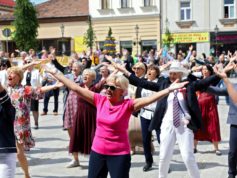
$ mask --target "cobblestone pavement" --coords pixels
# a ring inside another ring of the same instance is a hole
[[[26,154],[29,161],[32,178],[86,178],[88,171],[88,156],[81,155],[79,156],[81,167],[71,168],[66,168],[67,163],[71,161],[71,155],[69,155],[67,150],[68,144],[68,136],[67,132],[62,130],[62,97],[60,94],[59,115],[55,117],[52,113],[53,99],[52,97],[49,106],[49,114],[46,116],[40,116],[40,126],[39,130],[32,129],[33,135],[36,141],[36,147]],[[195,156],[201,173],[201,177],[210,178],[223,178],[227,177],[227,159],[228,149],[229,129],[229,125],[226,124],[226,120],[228,111],[228,107],[225,103],[225,99],[222,97],[218,106],[220,119],[221,134],[222,140],[219,147],[222,152],[222,156],[216,156],[213,151],[213,146],[208,142],[200,142],[198,146],[198,152]],[[155,140],[155,143],[154,165],[152,170],[148,172],[143,172],[142,168],[144,164],[144,155],[136,155],[132,156],[132,163],[130,173],[130,178],[154,178],[158,177],[158,162],[159,146]],[[168,177],[171,178],[188,178],[188,176],[185,165],[184,165],[177,145],[176,144],[170,167],[172,171]],[[23,178],[22,170],[17,164],[16,174],[16,178]],[[42,110],[42,100],[40,103],[40,113]]]

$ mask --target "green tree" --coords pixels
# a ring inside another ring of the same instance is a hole
[[[166,29],[164,37],[162,41],[163,45],[167,47],[169,49],[174,42],[174,41],[173,37],[168,28],[167,26]]]
[[[36,48],[38,43],[37,44],[38,28],[39,26],[37,18],[37,13],[35,8],[32,3],[28,0],[16,0],[16,4],[14,12],[14,15],[15,19],[13,23],[16,29],[13,39],[16,43],[17,47],[21,50],[23,50],[27,51],[31,48]]]
[[[83,44],[84,44],[89,48],[90,48],[91,53],[92,52],[93,46],[95,42],[96,36],[92,26],[91,18],[89,15],[88,24],[89,26],[85,34],[84,35]]]

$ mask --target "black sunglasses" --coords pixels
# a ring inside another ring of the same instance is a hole
[[[117,89],[118,88],[112,85],[106,85],[105,83],[104,87],[105,89],[109,89],[113,91]]]

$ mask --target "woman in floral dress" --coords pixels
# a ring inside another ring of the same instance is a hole
[[[30,103],[31,99],[39,99],[43,97],[43,93],[50,90],[57,88],[61,86],[62,85],[58,83],[54,85],[38,88],[33,88],[30,86],[25,86],[25,87],[21,85],[21,82],[23,78],[23,72],[22,68],[16,67],[12,67],[8,69],[8,86],[7,90],[9,95],[11,99],[12,105],[15,107],[16,111],[15,119],[14,124],[14,130],[16,138],[17,153],[17,157],[21,167],[23,168],[25,178],[30,178],[29,172],[28,169],[28,163],[25,155],[24,150],[30,150],[30,148],[34,147],[35,143],[35,142],[32,136],[30,124]],[[32,62],[31,66],[37,63]]]

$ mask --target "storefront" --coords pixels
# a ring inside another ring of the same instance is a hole
[[[173,33],[172,35],[174,47],[174,49],[176,53],[180,51],[181,49],[184,53],[185,52],[189,49],[190,45],[193,45],[194,49],[195,50],[200,54],[204,52],[207,53],[209,53],[209,38],[210,40],[209,34],[208,32],[204,32],[202,33]],[[165,35],[162,35],[162,38],[165,38]]]
[[[133,46],[131,45],[133,45],[132,41],[120,41],[120,52],[121,54],[123,49],[127,49],[128,50],[130,54],[132,54],[132,50]]]
[[[211,32],[210,34],[211,38],[211,47],[213,55],[217,54],[218,57],[221,53],[223,53],[227,54],[229,49],[233,54],[237,48],[237,32],[219,32],[216,34],[215,32]]]
[[[152,48],[154,51],[157,49],[157,40],[142,40],[141,43],[141,50],[144,51],[145,51],[145,50],[149,52]]]

